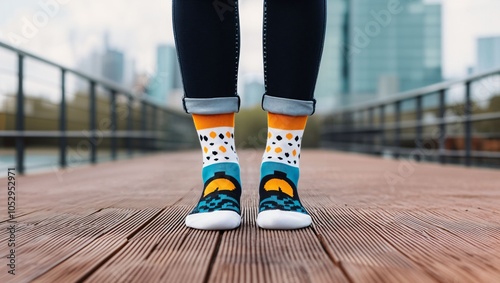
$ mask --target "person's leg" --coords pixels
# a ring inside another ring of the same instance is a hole
[[[237,94],[237,77],[239,54],[239,24],[237,2],[233,5],[225,4],[225,1],[199,0],[173,0],[173,19],[175,39],[185,93],[183,101],[185,110],[192,115],[203,152],[202,180],[204,185],[201,197],[195,208],[186,218],[186,225],[196,229],[219,230],[232,229],[240,226],[240,197],[241,193],[240,170],[234,143],[234,113],[239,111],[239,98]]]
[[[268,111],[268,139],[261,166],[261,179],[259,189],[260,199],[257,223],[260,227],[270,229],[294,229],[306,227],[311,224],[311,218],[301,203],[298,195],[297,188],[299,176],[299,161],[302,137],[307,120],[307,116],[312,115],[315,107],[314,92],[323,46],[326,18],[325,0],[266,0],[264,4],[264,67],[266,92],[263,97],[262,105],[264,110]]]

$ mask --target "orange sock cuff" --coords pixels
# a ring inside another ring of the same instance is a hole
[[[304,130],[304,129],[306,125],[308,116],[290,116],[281,114],[277,114],[268,112],[268,126],[271,128],[289,130]]]
[[[193,114],[192,115],[193,119],[196,129],[199,130],[210,128],[219,127],[234,127],[235,122],[234,121],[235,117],[235,113],[230,113],[226,114],[205,115]]]

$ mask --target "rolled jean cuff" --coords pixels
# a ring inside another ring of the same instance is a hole
[[[266,111],[273,113],[286,115],[293,116],[308,116],[313,114],[315,110],[315,106],[316,102],[314,99],[310,100],[300,100],[278,97],[271,96],[264,94],[262,101],[262,108]]]
[[[234,96],[230,97],[225,97],[203,98],[193,98],[183,97],[183,106],[186,113],[193,114],[210,115],[215,114],[219,114],[234,113],[239,111],[240,105],[240,100],[239,96]]]

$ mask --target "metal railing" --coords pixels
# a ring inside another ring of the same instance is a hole
[[[500,68],[452,81],[444,82],[405,92],[373,102],[369,102],[340,109],[325,118],[322,136],[323,146],[343,150],[396,157],[405,156],[419,161],[424,160],[458,164],[500,167]],[[435,103],[423,103],[432,99]],[[485,108],[484,103],[491,103]]]
[[[142,152],[155,150],[188,148],[197,145],[196,137],[191,118],[183,112],[163,107],[146,100],[133,92],[111,81],[81,72],[61,65],[4,43],[0,42],[0,48],[14,53],[17,58],[17,90],[15,104],[15,129],[0,131],[0,138],[11,138],[15,139],[16,170],[22,174],[25,170],[25,140],[29,138],[46,138],[58,140],[58,165],[63,168],[68,166],[67,148],[69,139],[79,138],[88,141],[89,153],[88,162],[97,163],[97,154],[98,140],[107,139],[109,144],[110,158],[116,160],[120,140],[124,145],[124,149],[130,157],[136,149]],[[48,66],[54,67],[60,71],[60,98],[57,131],[39,130],[25,130],[25,109],[26,95],[24,86],[26,80],[24,64],[26,57]],[[77,131],[68,129],[67,90],[67,74],[71,74],[88,83],[88,126],[86,130]],[[103,88],[109,100],[109,126],[104,130],[98,129],[97,120],[97,87]],[[117,123],[117,96],[123,96],[126,100],[125,130],[118,130]],[[140,114],[133,118],[136,107]],[[140,127],[134,127],[134,123],[139,122]]]

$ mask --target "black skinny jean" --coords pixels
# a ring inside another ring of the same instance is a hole
[[[184,105],[188,113],[203,114],[213,114],[237,112],[239,108],[239,98],[237,94],[237,77],[239,58],[240,39],[238,3],[231,0],[173,0],[173,19],[175,39],[185,92]],[[263,47],[265,87],[266,92],[263,98],[263,108],[271,112],[292,115],[311,115],[314,111],[314,91],[323,47],[326,17],[326,0],[264,0]]]

